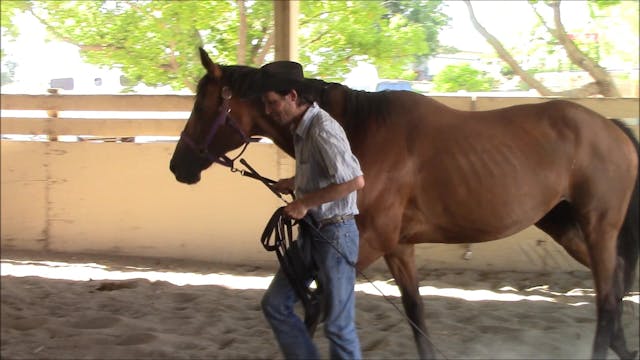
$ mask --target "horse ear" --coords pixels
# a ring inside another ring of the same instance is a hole
[[[203,66],[211,76],[218,79],[222,77],[222,73],[221,69],[219,65],[214,63],[210,58],[207,52],[201,47],[199,49],[200,54],[201,62]]]

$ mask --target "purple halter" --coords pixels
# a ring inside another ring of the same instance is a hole
[[[246,136],[246,135],[235,121],[228,115],[231,110],[230,107],[230,100],[232,97],[232,91],[226,86],[222,88],[221,95],[223,102],[220,107],[217,115],[214,120],[202,146],[199,146],[184,130],[181,134],[180,139],[185,141],[193,150],[201,156],[206,158],[211,161],[228,167],[233,168],[233,163],[246,149],[249,143],[254,140]],[[216,157],[209,153],[208,148],[212,141],[218,129],[223,123],[227,124],[236,130],[243,140],[244,146],[240,154],[233,159],[231,159],[224,154],[220,156]]]

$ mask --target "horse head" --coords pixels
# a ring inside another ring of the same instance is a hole
[[[198,83],[194,106],[174,151],[170,164],[170,169],[179,182],[190,184],[197,183],[201,177],[200,173],[211,166],[214,162],[231,167],[234,162],[224,154],[235,149],[245,146],[251,141],[251,136],[259,134],[256,124],[265,118],[264,109],[259,98],[255,97],[251,98],[244,97],[251,85],[251,78],[257,73],[257,69],[244,66],[224,66],[214,63],[210,58],[206,51],[200,48],[200,58],[206,73]]]

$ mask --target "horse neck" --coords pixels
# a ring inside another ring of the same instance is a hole
[[[296,157],[294,155],[293,137],[288,127],[281,125],[267,117],[261,112],[257,111],[254,117],[254,125],[253,134],[266,137],[272,140],[276,146],[292,157]]]

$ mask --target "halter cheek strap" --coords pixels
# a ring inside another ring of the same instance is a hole
[[[243,154],[250,142],[255,142],[256,140],[248,137],[235,121],[229,116],[230,110],[230,100],[232,96],[231,92],[228,87],[223,87],[221,96],[223,101],[207,135],[203,144],[200,147],[184,130],[181,134],[181,138],[194,150],[201,156],[205,157],[210,161],[217,163],[230,168],[233,168],[233,164],[236,159]],[[217,158],[209,153],[208,148],[219,128],[223,123],[227,124],[237,131],[244,143],[244,146],[240,154],[233,159],[223,154]]]

